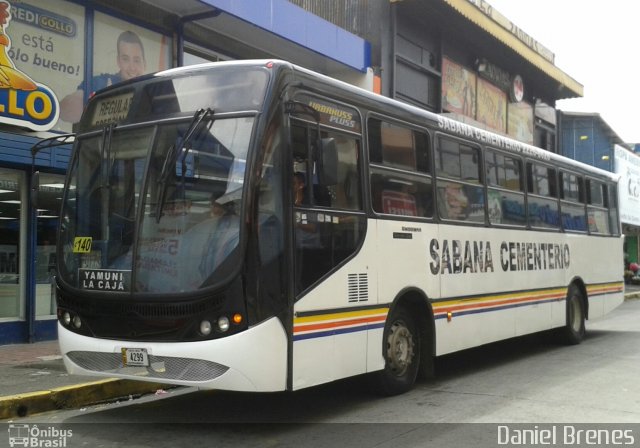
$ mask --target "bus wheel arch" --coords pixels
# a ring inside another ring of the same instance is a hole
[[[574,279],[568,287],[566,299],[566,321],[565,325],[561,330],[561,336],[564,343],[570,345],[577,345],[583,341],[585,334],[585,324],[588,314],[588,301],[585,284],[579,279]]]
[[[574,277],[569,286],[570,289],[573,284],[578,288],[581,294],[583,309],[586,321],[589,317],[589,303],[587,290],[586,285],[583,280],[583,279],[579,277]]]
[[[435,336],[433,314],[426,297],[420,291],[412,290],[404,290],[392,303],[386,322],[383,334],[382,354],[385,361],[385,366],[382,371],[376,372],[376,388],[385,395],[394,395],[406,392],[411,389],[418,378],[423,379],[433,375],[433,356],[435,352]]]

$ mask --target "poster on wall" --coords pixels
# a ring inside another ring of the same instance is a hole
[[[521,102],[517,103],[509,103],[508,108],[508,122],[507,131],[509,136],[515,139],[528,144],[533,144],[534,138],[534,126],[533,107],[529,104],[525,102]]]
[[[478,79],[477,88],[477,115],[476,120],[486,125],[491,129],[502,133],[506,133],[506,113],[507,97],[505,92],[487,81],[482,79]]]
[[[443,110],[463,115],[474,118],[476,113],[476,74],[462,66],[453,62],[447,58],[443,58],[442,67],[442,106]]]
[[[620,177],[618,189],[620,216],[622,223],[640,226],[640,156],[635,154],[621,146],[615,144],[615,171]]]
[[[135,77],[169,68],[171,63],[170,52],[170,38],[163,35],[101,13],[96,12],[94,17],[93,72],[90,81],[91,93],[112,85]],[[77,91],[61,100],[62,112],[61,116],[66,122],[78,122],[83,108],[84,95],[82,83],[76,86]]]
[[[58,125],[59,107],[58,99],[68,91],[74,80],[82,80],[82,53],[84,36],[83,17],[84,8],[59,0],[15,0],[0,2],[0,122],[23,127],[38,131],[44,131],[52,129],[69,130],[70,126]]]
[[[95,22],[94,55],[101,55],[94,59],[94,91],[102,87],[95,78],[103,76],[105,84],[121,81],[145,74],[167,69],[171,64],[170,47],[170,38],[163,35],[101,13],[95,13]]]

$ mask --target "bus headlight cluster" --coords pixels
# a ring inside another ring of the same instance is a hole
[[[63,326],[72,327],[76,329],[80,329],[82,325],[82,321],[80,317],[71,313],[68,311],[64,311],[62,314],[61,322],[65,325]]]
[[[218,329],[219,331],[224,332],[228,331],[230,323],[229,319],[225,316],[223,316],[218,319],[217,323]]]
[[[215,330],[220,333],[227,332],[230,328],[232,324],[239,325],[244,321],[243,317],[240,313],[236,313],[230,317],[226,316],[220,316],[215,322]],[[207,320],[200,321],[199,331],[201,335],[205,336],[209,336],[214,328],[214,326],[211,321]]]
[[[211,333],[212,327],[211,322],[207,320],[203,320],[200,324],[200,332],[203,336],[207,336]]]

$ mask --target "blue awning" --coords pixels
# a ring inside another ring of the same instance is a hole
[[[369,42],[285,0],[258,0],[248,1],[226,0],[202,0],[200,1],[243,21],[303,47],[361,72],[365,72],[371,64],[371,46]]]

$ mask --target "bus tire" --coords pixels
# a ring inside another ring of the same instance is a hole
[[[420,334],[415,320],[405,308],[400,307],[394,310],[389,317],[383,333],[383,355],[385,362],[384,369],[376,373],[376,387],[379,392],[388,396],[404,393],[412,388],[416,380],[419,368],[421,347]]]
[[[569,345],[575,345],[580,343],[584,339],[585,333],[585,314],[584,297],[579,287],[573,283],[569,288],[566,301],[566,323],[562,333],[563,342]]]

